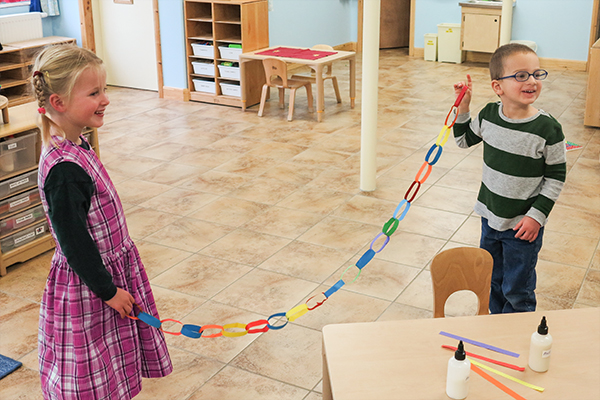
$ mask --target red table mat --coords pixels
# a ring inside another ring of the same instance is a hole
[[[337,54],[337,52],[307,49],[303,49],[283,47],[279,47],[267,50],[260,52],[255,53],[261,55],[266,55],[278,57],[282,57],[303,59],[314,60],[326,57],[332,55]]]

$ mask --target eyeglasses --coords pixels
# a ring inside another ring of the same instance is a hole
[[[538,69],[531,73],[524,71],[520,71],[512,75],[495,79],[497,80],[501,80],[509,78],[515,78],[516,81],[520,82],[524,82],[528,80],[530,76],[533,76],[535,80],[545,80],[548,75],[547,71],[542,69]]]

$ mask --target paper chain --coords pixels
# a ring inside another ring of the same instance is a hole
[[[456,121],[458,114],[458,107],[468,88],[464,86],[446,117],[444,125],[438,136],[436,141],[428,151],[424,161],[415,178],[405,194],[404,199],[399,203],[392,216],[383,226],[382,231],[372,241],[369,248],[354,265],[349,266],[342,274],[339,280],[326,291],[321,294],[321,298],[314,300],[317,295],[313,295],[303,303],[286,312],[275,313],[266,319],[262,319],[245,324],[241,323],[233,323],[222,325],[206,325],[202,326],[183,323],[173,319],[167,319],[161,320],[146,313],[136,304],[140,312],[134,317],[128,315],[127,317],[134,320],[139,320],[166,333],[177,336],[181,335],[195,339],[202,337],[207,338],[214,338],[222,336],[229,337],[240,337],[245,335],[266,332],[270,330],[279,330],[308,312],[320,306],[347,283],[342,279],[347,271],[355,265],[359,271],[349,284],[355,282],[360,275],[363,268],[373,259],[375,255],[383,250],[390,241],[390,237],[397,229],[400,221],[404,219],[421,186],[429,176],[432,170],[432,166],[436,164],[442,153],[443,147],[448,140],[451,133],[451,129]],[[182,325],[180,332],[172,332],[163,330],[161,325],[165,322],[174,322]],[[275,326],[269,322],[278,317],[286,317],[286,322]],[[385,236],[381,245],[375,251],[374,246],[381,236]],[[216,333],[204,334],[209,330],[213,330]],[[449,119],[453,120],[448,124]]]

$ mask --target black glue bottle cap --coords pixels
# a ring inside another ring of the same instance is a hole
[[[545,316],[543,316],[540,324],[537,330],[538,334],[543,335],[547,335],[548,333],[548,327],[547,325]]]
[[[466,354],[464,350],[464,346],[462,340],[461,340],[458,345],[457,349],[454,356],[456,360],[460,361],[465,360],[466,356]]]

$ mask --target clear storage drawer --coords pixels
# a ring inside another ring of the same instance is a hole
[[[30,206],[40,202],[41,200],[38,188],[35,188],[28,191],[8,198],[0,201],[0,218],[26,208]]]
[[[32,224],[45,220],[45,216],[42,204],[7,218],[0,220],[0,236],[4,236],[9,234],[17,230]]]
[[[27,173],[19,175],[10,179],[0,182],[0,199],[20,192],[27,189],[37,186],[38,170],[34,170]]]
[[[15,233],[5,238],[0,240],[0,247],[2,252],[6,253],[17,248],[33,241],[49,233],[48,223],[45,221],[34,226]]]
[[[36,147],[38,132],[34,130],[25,135],[11,138],[2,138],[0,142],[0,178],[13,173],[16,171],[23,170],[35,166],[37,162],[36,151]]]

